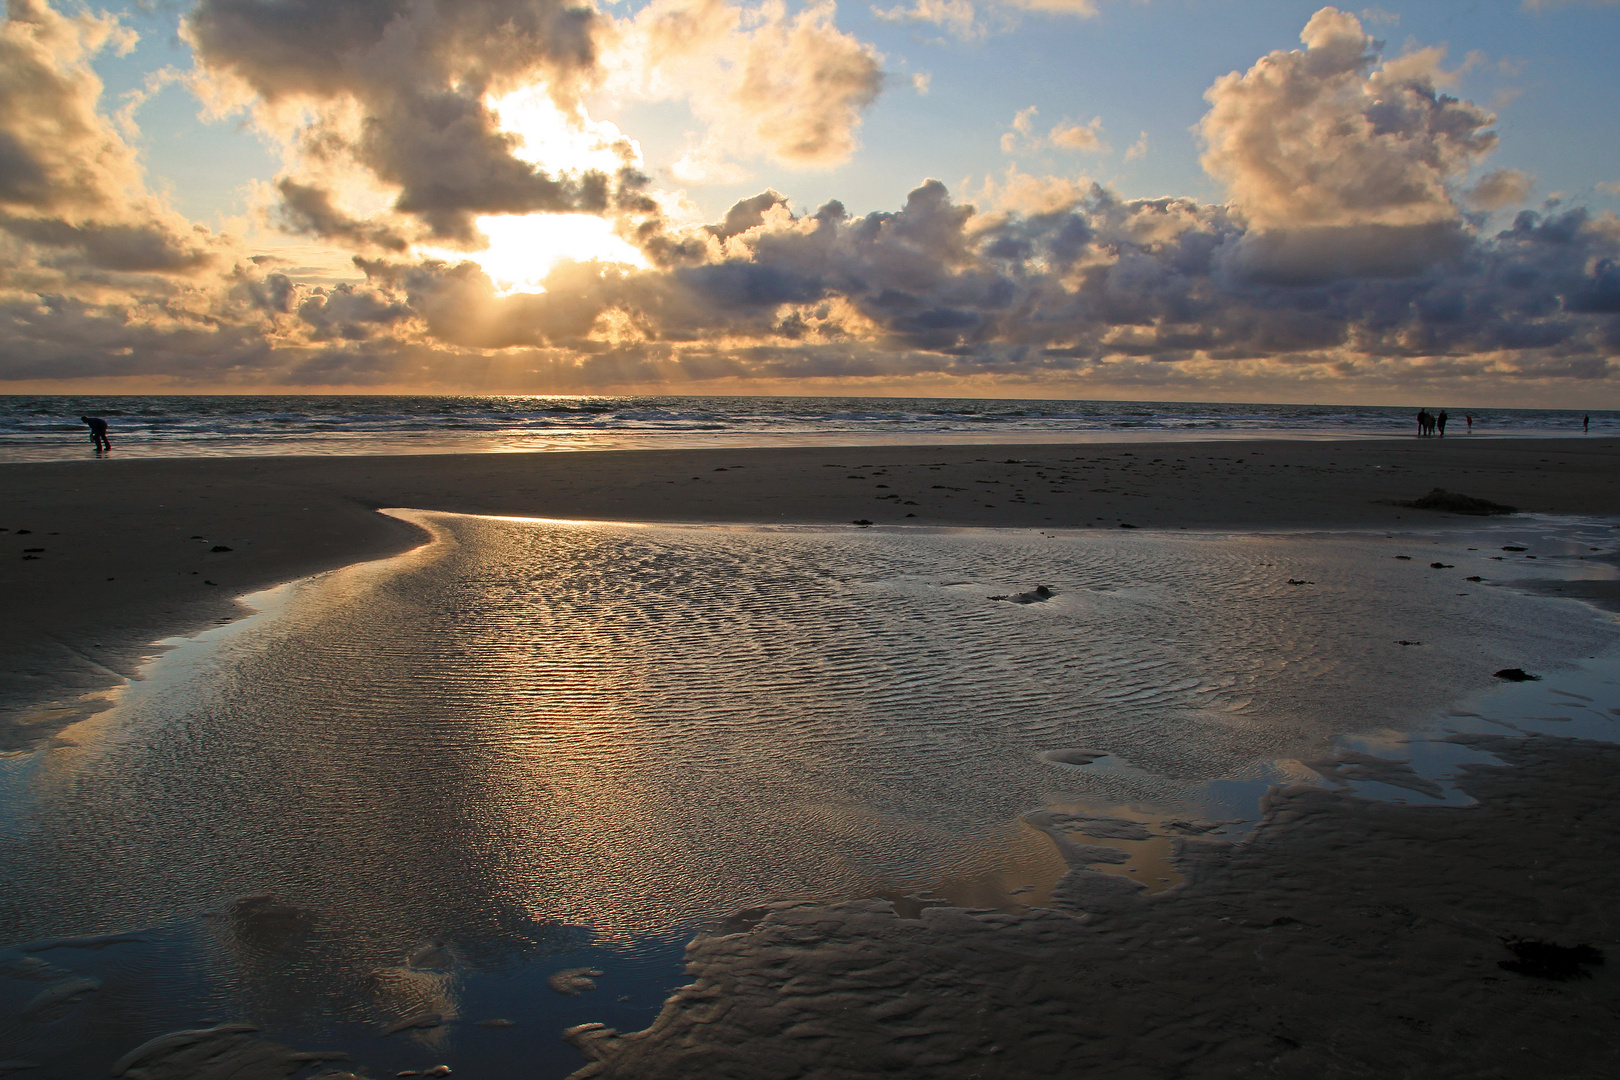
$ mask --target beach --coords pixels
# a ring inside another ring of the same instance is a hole
[[[502,967],[608,971],[604,987],[653,952],[666,972],[688,937],[686,990],[649,978],[616,999],[527,988],[569,1006],[457,1062],[536,1054],[558,1077],[582,1064],[555,1036],[563,1025],[599,1076],[1121,1075],[1530,1075],[1532,1061],[1572,1076],[1608,1075],[1616,1054],[1599,1030],[1616,1002],[1612,968],[1584,964],[1568,982],[1514,972],[1504,940],[1611,948],[1615,824],[1604,790],[1615,706],[1612,617],[1575,601],[1613,607],[1620,440],[1459,439],[846,447],[431,456],[88,461],[0,466],[7,488],[6,740],[40,809],[15,857],[56,868],[32,884],[38,910],[1,911],[9,942],[143,931],[155,956],[191,955],[152,927],[187,894],[244,988],[210,1010],[149,1021],[162,1030],[245,1018],[267,1031],[211,1029],[184,1046],[286,1066],[327,1034],[287,1017],[322,1008],[369,1031],[432,1015],[387,1043],[341,1042],[355,1076],[472,1044],[474,1024],[522,996],[487,982]],[[1404,505],[1438,488],[1518,508],[1520,516],[1487,519]],[[1504,697],[1492,672],[1517,665],[1547,676]],[[173,1047],[151,1051],[150,1076],[190,1076]],[[99,873],[121,884],[101,902],[74,883]],[[1438,754],[1456,781],[1402,764]]]
[[[1154,445],[853,447],[443,456],[110,460],[0,466],[7,493],[3,538],[9,549],[0,584],[9,600],[0,646],[8,660],[0,700],[20,704],[71,697],[132,673],[154,641],[234,616],[241,593],[351,562],[399,551],[421,541],[420,531],[374,512],[385,507],[587,520],[791,524],[842,524],[1081,528],[1382,528],[1441,520],[1445,515],[1400,507],[1438,487],[1543,514],[1620,515],[1620,439],[1445,440],[1259,441]]]

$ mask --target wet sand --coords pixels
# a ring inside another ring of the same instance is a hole
[[[688,948],[692,986],[679,991],[651,1029],[625,1036],[595,1025],[572,1030],[569,1038],[596,1060],[575,1077],[652,1079],[781,1077],[1086,1078],[1233,1077],[1610,1077],[1620,1068],[1614,1025],[1620,986],[1611,965],[1620,936],[1611,900],[1620,884],[1620,810],[1611,795],[1620,749],[1609,743],[1478,738],[1472,741],[1510,764],[1472,768],[1463,784],[1482,804],[1471,808],[1409,808],[1307,787],[1277,792],[1266,827],[1248,844],[1181,840],[1180,861],[1192,878],[1182,889],[1085,915],[1057,909],[1014,915],[941,907],[904,920],[879,901],[826,906],[784,904],[746,912]],[[1522,973],[1505,942],[1522,938],[1607,951],[1610,965],[1576,964],[1568,980]]]
[[[1501,440],[1457,438],[1444,440],[1281,441],[1053,446],[852,447],[396,457],[120,460],[0,465],[6,496],[0,516],[0,590],[7,598],[0,633],[0,746],[23,746],[84,711],[74,700],[133,674],[156,640],[240,615],[235,596],[293,578],[409,548],[423,539],[418,529],[373,511],[386,507],[561,518],[656,522],[851,523],[1083,528],[1392,527],[1445,522],[1445,514],[1396,506],[1439,487],[1541,513],[1620,515],[1620,439]]]
[[[902,919],[888,903],[788,904],[741,913],[689,949],[692,986],[676,995],[650,1030],[627,1036],[588,1024],[570,1037],[593,1061],[582,1077],[1112,1076],[1611,1076],[1620,1062],[1611,1028],[1620,997],[1611,899],[1620,883],[1620,817],[1611,795],[1620,749],[1576,740],[1474,740],[1512,768],[1474,768],[1465,785],[1479,807],[1402,807],[1309,787],[1278,792],[1254,841],[1239,846],[1187,837],[1173,842],[1182,886],[1146,897],[1076,887],[1054,907],[1021,914],[929,906]],[[816,449],[392,458],[118,461],[6,466],[4,610],[0,639],[9,703],[61,700],[60,710],[11,711],[0,744],[24,747],[94,706],[70,702],[133,671],[153,640],[237,615],[236,595],[290,578],[406,549],[423,539],[416,527],[373,511],[391,506],[491,514],[635,521],[1189,529],[1262,527],[1423,529],[1467,524],[1468,519],[1396,506],[1439,487],[1545,514],[1620,515],[1620,440],[1457,440],[1440,441]],[[1560,982],[1501,967],[1515,958],[1503,942],[1527,938],[1604,949],[1611,961]],[[1612,584],[1560,582],[1545,591],[1603,601]]]

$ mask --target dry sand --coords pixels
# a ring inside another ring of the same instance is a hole
[[[1615,949],[1620,815],[1612,795],[1620,748],[1552,739],[1489,744],[1514,769],[1477,769],[1466,785],[1483,803],[1467,809],[1393,807],[1314,788],[1280,793],[1256,841],[1233,848],[1197,840],[1177,841],[1187,885],[1150,898],[1104,898],[1076,887],[1069,910],[1012,915],[936,907],[904,920],[884,904],[786,905],[746,914],[691,947],[693,985],[673,999],[652,1029],[630,1036],[587,1027],[572,1038],[598,1060],[583,1075],[610,1077],[1160,1077],[1605,1077],[1620,1074],[1620,987],[1613,964],[1566,983],[1506,971],[1503,939],[1532,938]],[[131,674],[152,640],[237,615],[236,595],[315,571],[408,548],[420,537],[377,507],[615,520],[1158,528],[1443,527],[1448,515],[1394,506],[1440,487],[1543,513],[1620,515],[1620,441],[1606,440],[1457,440],[609,452],[543,455],[106,461],[4,466],[0,643],[7,715],[0,745],[25,746],[89,707],[66,700]],[[17,710],[56,697],[62,709]]]

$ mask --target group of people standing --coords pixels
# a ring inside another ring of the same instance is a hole
[[[1435,436],[1444,437],[1448,420],[1448,413],[1443,409],[1437,414],[1431,414],[1425,409],[1421,409],[1417,416],[1420,437]],[[1472,414],[1464,414],[1469,434],[1472,428]]]

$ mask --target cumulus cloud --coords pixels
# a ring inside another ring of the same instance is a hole
[[[1212,107],[1198,127],[1207,145],[1202,161],[1208,172],[1225,183],[1235,203],[1255,226],[1429,225],[1458,217],[1447,184],[1496,146],[1493,114],[1437,91],[1441,54],[1431,49],[1380,65],[1377,42],[1365,33],[1355,16],[1327,6],[1313,16],[1300,36],[1307,49],[1272,53],[1245,72],[1224,76],[1205,94]]]
[[[1254,232],[1246,256],[1235,263],[1274,280],[1316,280],[1326,275],[1405,275],[1454,254],[1467,244],[1453,187],[1472,166],[1496,147],[1492,113],[1444,93],[1443,50],[1425,49],[1383,62],[1377,43],[1350,13],[1325,6],[1310,19],[1300,36],[1305,50],[1275,51],[1244,72],[1221,77],[1205,95],[1211,106],[1198,129],[1207,147],[1201,161],[1210,174],[1225,184],[1233,205]],[[1504,173],[1484,188],[1486,198],[1504,194],[1516,181]]]
[[[856,135],[863,115],[883,87],[882,58],[871,47],[837,28],[833,3],[815,3],[792,15],[776,0],[745,8],[714,0],[654,0],[635,15],[615,24],[613,50],[606,62],[618,91],[653,99],[683,99],[708,128],[702,159],[724,172],[717,147],[750,148],[766,158],[788,166],[821,168],[843,163],[857,146]]]
[[[0,36],[0,228],[34,251],[33,261],[66,270],[175,273],[197,270],[213,261],[212,239],[206,231],[193,228],[148,191],[137,156],[113,121],[98,111],[102,85],[91,66],[92,57],[106,49],[128,52],[136,38],[113,17],[83,13],[68,18],[40,0],[12,0]]]

